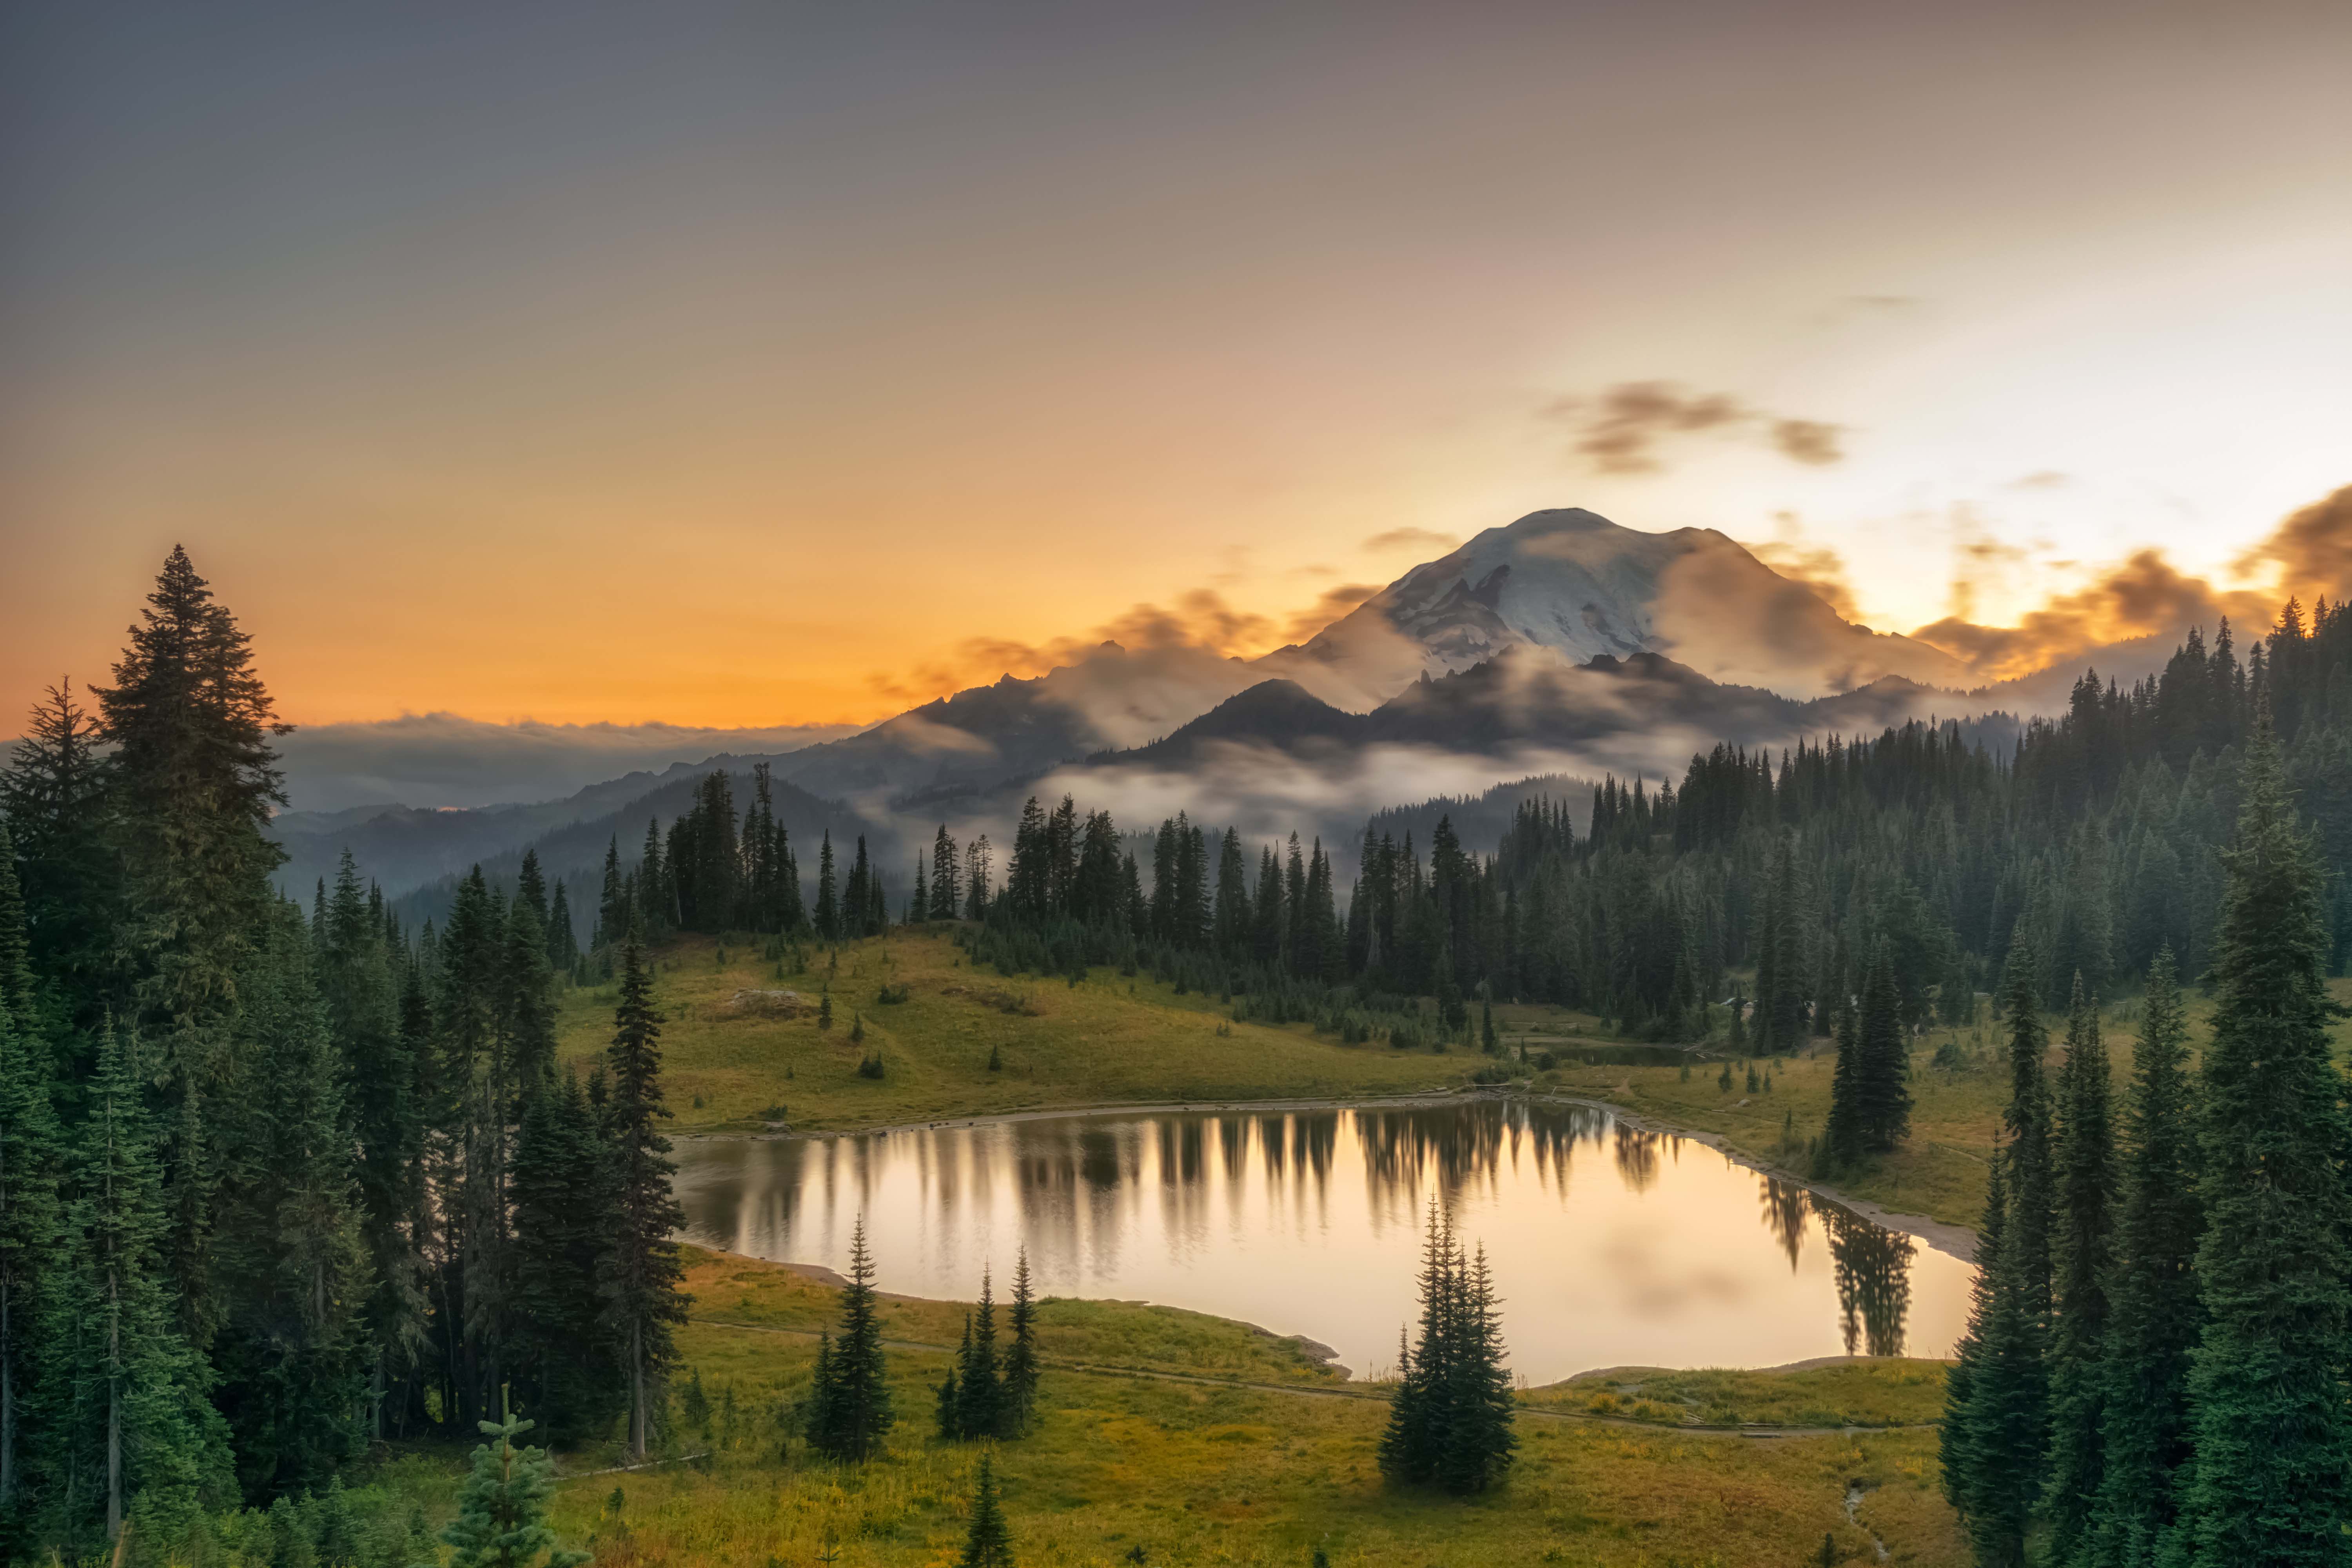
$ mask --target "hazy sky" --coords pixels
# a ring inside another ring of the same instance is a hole
[[[1039,644],[1213,588],[1261,644],[1334,588],[1385,581],[1457,538],[1538,506],[1583,504],[1642,529],[1695,525],[1837,552],[1873,625],[1904,629],[1954,611],[1999,621],[2143,543],[2210,570],[2352,473],[2352,10],[2342,4],[1461,5],[105,5],[18,2],[0,30],[0,716],[60,673],[100,678],[160,556],[179,539],[251,628],[287,715],[310,721],[448,708],[482,717],[749,724],[872,717],[1006,662],[973,638]]]

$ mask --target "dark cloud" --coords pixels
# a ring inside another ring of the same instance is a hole
[[[2281,591],[2308,599],[2324,593],[2338,601],[2352,594],[2352,486],[2347,486],[2288,516],[2270,537],[2239,558],[2239,570],[2251,572],[2268,564],[2279,568]]]
[[[1443,554],[1454,549],[1460,542],[1455,536],[1423,528],[1408,526],[1385,531],[1364,541],[1363,547],[1366,551],[1381,552],[1408,548]]]
[[[1710,432],[1759,438],[1792,460],[1811,465],[1833,464],[1844,456],[1837,439],[1843,427],[1826,422],[1780,416],[1751,407],[1729,394],[1691,392],[1670,381],[1619,383],[1592,398],[1561,398],[1544,410],[1548,417],[1566,423],[1573,433],[1572,450],[1601,472],[1624,474],[1654,472],[1660,468],[1659,447],[1672,436]]]
[[[2202,577],[2181,573],[2157,549],[2141,550],[2079,590],[2053,595],[2011,627],[1982,626],[1970,619],[1979,587],[1990,578],[2024,561],[2032,552],[1992,539],[1962,516],[1951,615],[1910,634],[1960,658],[1986,680],[2011,679],[2071,658],[2103,645],[2143,637],[2176,635],[2192,625],[2214,626],[2225,615],[2247,628],[2266,626],[2287,596],[2352,595],[2352,485],[2289,514],[2272,533],[2232,563],[2242,574],[2275,569],[2278,585],[2269,590],[2226,589]]]
[[[1771,442],[1783,455],[1795,461],[1814,466],[1825,466],[1841,460],[1844,455],[1838,440],[1842,427],[1831,423],[1794,418],[1779,418],[1771,422]]]
[[[2197,623],[2210,626],[2225,615],[2261,624],[2267,616],[2266,596],[2219,589],[2205,579],[2180,573],[2158,550],[2141,550],[2084,588],[2053,596],[2012,626],[1985,626],[1951,616],[1910,634],[1962,659],[1983,679],[1997,680],[2021,676],[2108,643],[2179,631]]]

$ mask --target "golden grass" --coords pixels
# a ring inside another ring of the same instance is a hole
[[[1340,1044],[1304,1028],[1232,1023],[1213,996],[1176,995],[1170,986],[1103,970],[1083,984],[1005,977],[971,966],[944,933],[924,931],[846,944],[831,968],[824,953],[811,954],[808,971],[781,978],[755,944],[724,948],[708,938],[683,938],[661,951],[655,995],[664,1014],[665,1080],[677,1127],[685,1131],[754,1131],[779,1104],[795,1131],[835,1131],[1039,1109],[1269,1098],[1381,1096],[1457,1086],[1485,1058]],[[558,1020],[561,1058],[581,1063],[601,1052],[611,1036],[614,986],[578,987],[564,994]],[[835,1001],[834,1027],[823,1030],[815,1018],[729,1015],[726,1005],[739,990],[793,989],[813,999],[827,985]],[[866,1050],[880,1053],[886,1076],[864,1079],[855,1070]],[[887,1005],[877,998],[885,984],[908,988],[908,1000]],[[862,1015],[866,1043],[851,1043],[854,1020]]]
[[[1970,1028],[1933,1030],[1915,1042],[1911,1087],[1914,1101],[1910,1140],[1896,1152],[1831,1178],[1837,1190],[1895,1210],[1972,1227],[1981,1215],[1992,1136],[2010,1093],[2005,1038],[1997,1025],[1983,1021]],[[1825,1121],[1833,1058],[1825,1041],[1815,1055],[1758,1064],[1773,1067],[1771,1092],[1748,1093],[1740,1063],[1730,1091],[1717,1088],[1718,1063],[1696,1063],[1686,1081],[1675,1067],[1588,1066],[1566,1062],[1538,1080],[1559,1092],[1613,1103],[1663,1123],[1714,1133],[1743,1155],[1801,1173],[1807,1169],[1803,1145]],[[2137,1031],[2138,1003],[2129,1001],[2106,1008],[2102,1031],[2118,1092],[2126,1079]],[[1498,1024],[1515,1031],[1581,1026],[1591,1038],[1594,1022],[1547,1009],[1497,1008]],[[2205,1039],[2211,1009],[2210,998],[2192,994],[2188,1001],[2191,1054]],[[2339,1059],[2352,1055],[2352,1025],[2339,1019],[2334,1026]],[[1962,1064],[1950,1068],[1933,1065],[1937,1047],[1948,1040],[1956,1047]],[[1527,1034],[1531,1050],[1572,1044],[1547,1032]],[[2352,978],[2330,983],[2338,1002],[2352,1003]],[[2057,1019],[2051,1059],[2054,1071],[2065,1026]]]
[[[1051,1367],[1044,1379],[1039,1422],[1030,1437],[994,1449],[1019,1562],[1031,1566],[1145,1563],[1304,1564],[1319,1542],[1336,1564],[1745,1564],[1808,1563],[1828,1532],[1846,1562],[1871,1562],[1874,1530],[1902,1563],[1960,1564],[1966,1551],[1936,1488],[1932,1432],[1762,1439],[1548,1418],[1533,1409],[1520,1420],[1521,1459],[1499,1491],[1468,1500],[1388,1489],[1379,1480],[1374,1453],[1387,1408],[1376,1392],[1301,1376],[1294,1392]],[[943,1353],[899,1348],[889,1352],[898,1425],[885,1458],[857,1472],[814,1459],[774,1419],[805,1387],[814,1343],[794,1335],[722,1327],[703,1314],[769,1312],[796,1323],[830,1302],[830,1289],[755,1260],[696,1254],[697,1319],[680,1335],[686,1361],[719,1407],[709,1430],[675,1432],[677,1446],[708,1458],[623,1476],[583,1475],[559,1489],[552,1521],[568,1542],[593,1541],[599,1563],[760,1567],[819,1561],[831,1549],[843,1565],[947,1564],[961,1548],[978,1448],[931,1440],[929,1386],[946,1364]],[[1139,1346],[1139,1369],[1201,1367],[1194,1343],[1225,1345],[1238,1373],[1283,1372],[1273,1341],[1189,1313],[1179,1332],[1138,1322],[1165,1315],[1130,1303],[1088,1302],[1084,1322],[1055,1320],[1060,1301],[1047,1308],[1042,1342],[1055,1356],[1077,1345]],[[1773,1404],[1772,1379],[1801,1380],[1790,1407],[1827,1401],[1848,1420],[1882,1409],[1911,1385],[1794,1373],[1734,1373],[1759,1409]],[[891,1300],[887,1320],[894,1336],[961,1322],[961,1304]],[[1844,1516],[1848,1486],[1866,1488],[1858,1528]],[[625,1500],[616,1520],[608,1502],[616,1485]]]
[[[1845,1360],[1787,1370],[1612,1368],[1528,1391],[1520,1398],[1528,1407],[1666,1423],[1803,1427],[1849,1425],[1885,1426],[1934,1423],[1942,1415],[1947,1363],[1890,1358]]]

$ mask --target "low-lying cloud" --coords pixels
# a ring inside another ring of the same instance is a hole
[[[1760,441],[1791,460],[1810,466],[1824,466],[1843,460],[1842,426],[1824,421],[1784,416],[1754,407],[1731,394],[1692,392],[1669,380],[1618,383],[1594,396],[1563,398],[1546,409],[1547,416],[1568,426],[1573,452],[1600,472],[1626,475],[1656,472],[1664,466],[1660,449],[1674,437],[1707,433]]]
[[[384,721],[301,725],[278,744],[292,810],[335,811],[363,805],[399,804],[425,809],[553,800],[628,772],[701,761],[717,753],[783,753],[855,731],[856,725],[804,725],[730,729],[665,724],[557,724],[527,720],[503,724],[440,710]]]

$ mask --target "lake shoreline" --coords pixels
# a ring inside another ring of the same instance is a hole
[[[1391,1097],[1320,1097],[1152,1102],[1056,1108],[921,1121],[866,1128],[797,1132],[785,1129],[756,1132],[678,1133],[673,1141],[712,1142],[816,1141],[1102,1115],[1210,1114],[1407,1109],[1483,1100],[1571,1106],[1605,1111],[1633,1129],[1692,1140],[1760,1174],[1803,1187],[1807,1192],[1885,1230],[1910,1237],[1965,1263],[1974,1263],[1978,1237],[1972,1228],[1892,1209],[1811,1179],[1730,1145],[1722,1135],[1669,1121],[1604,1100],[1578,1096],[1488,1087]]]

